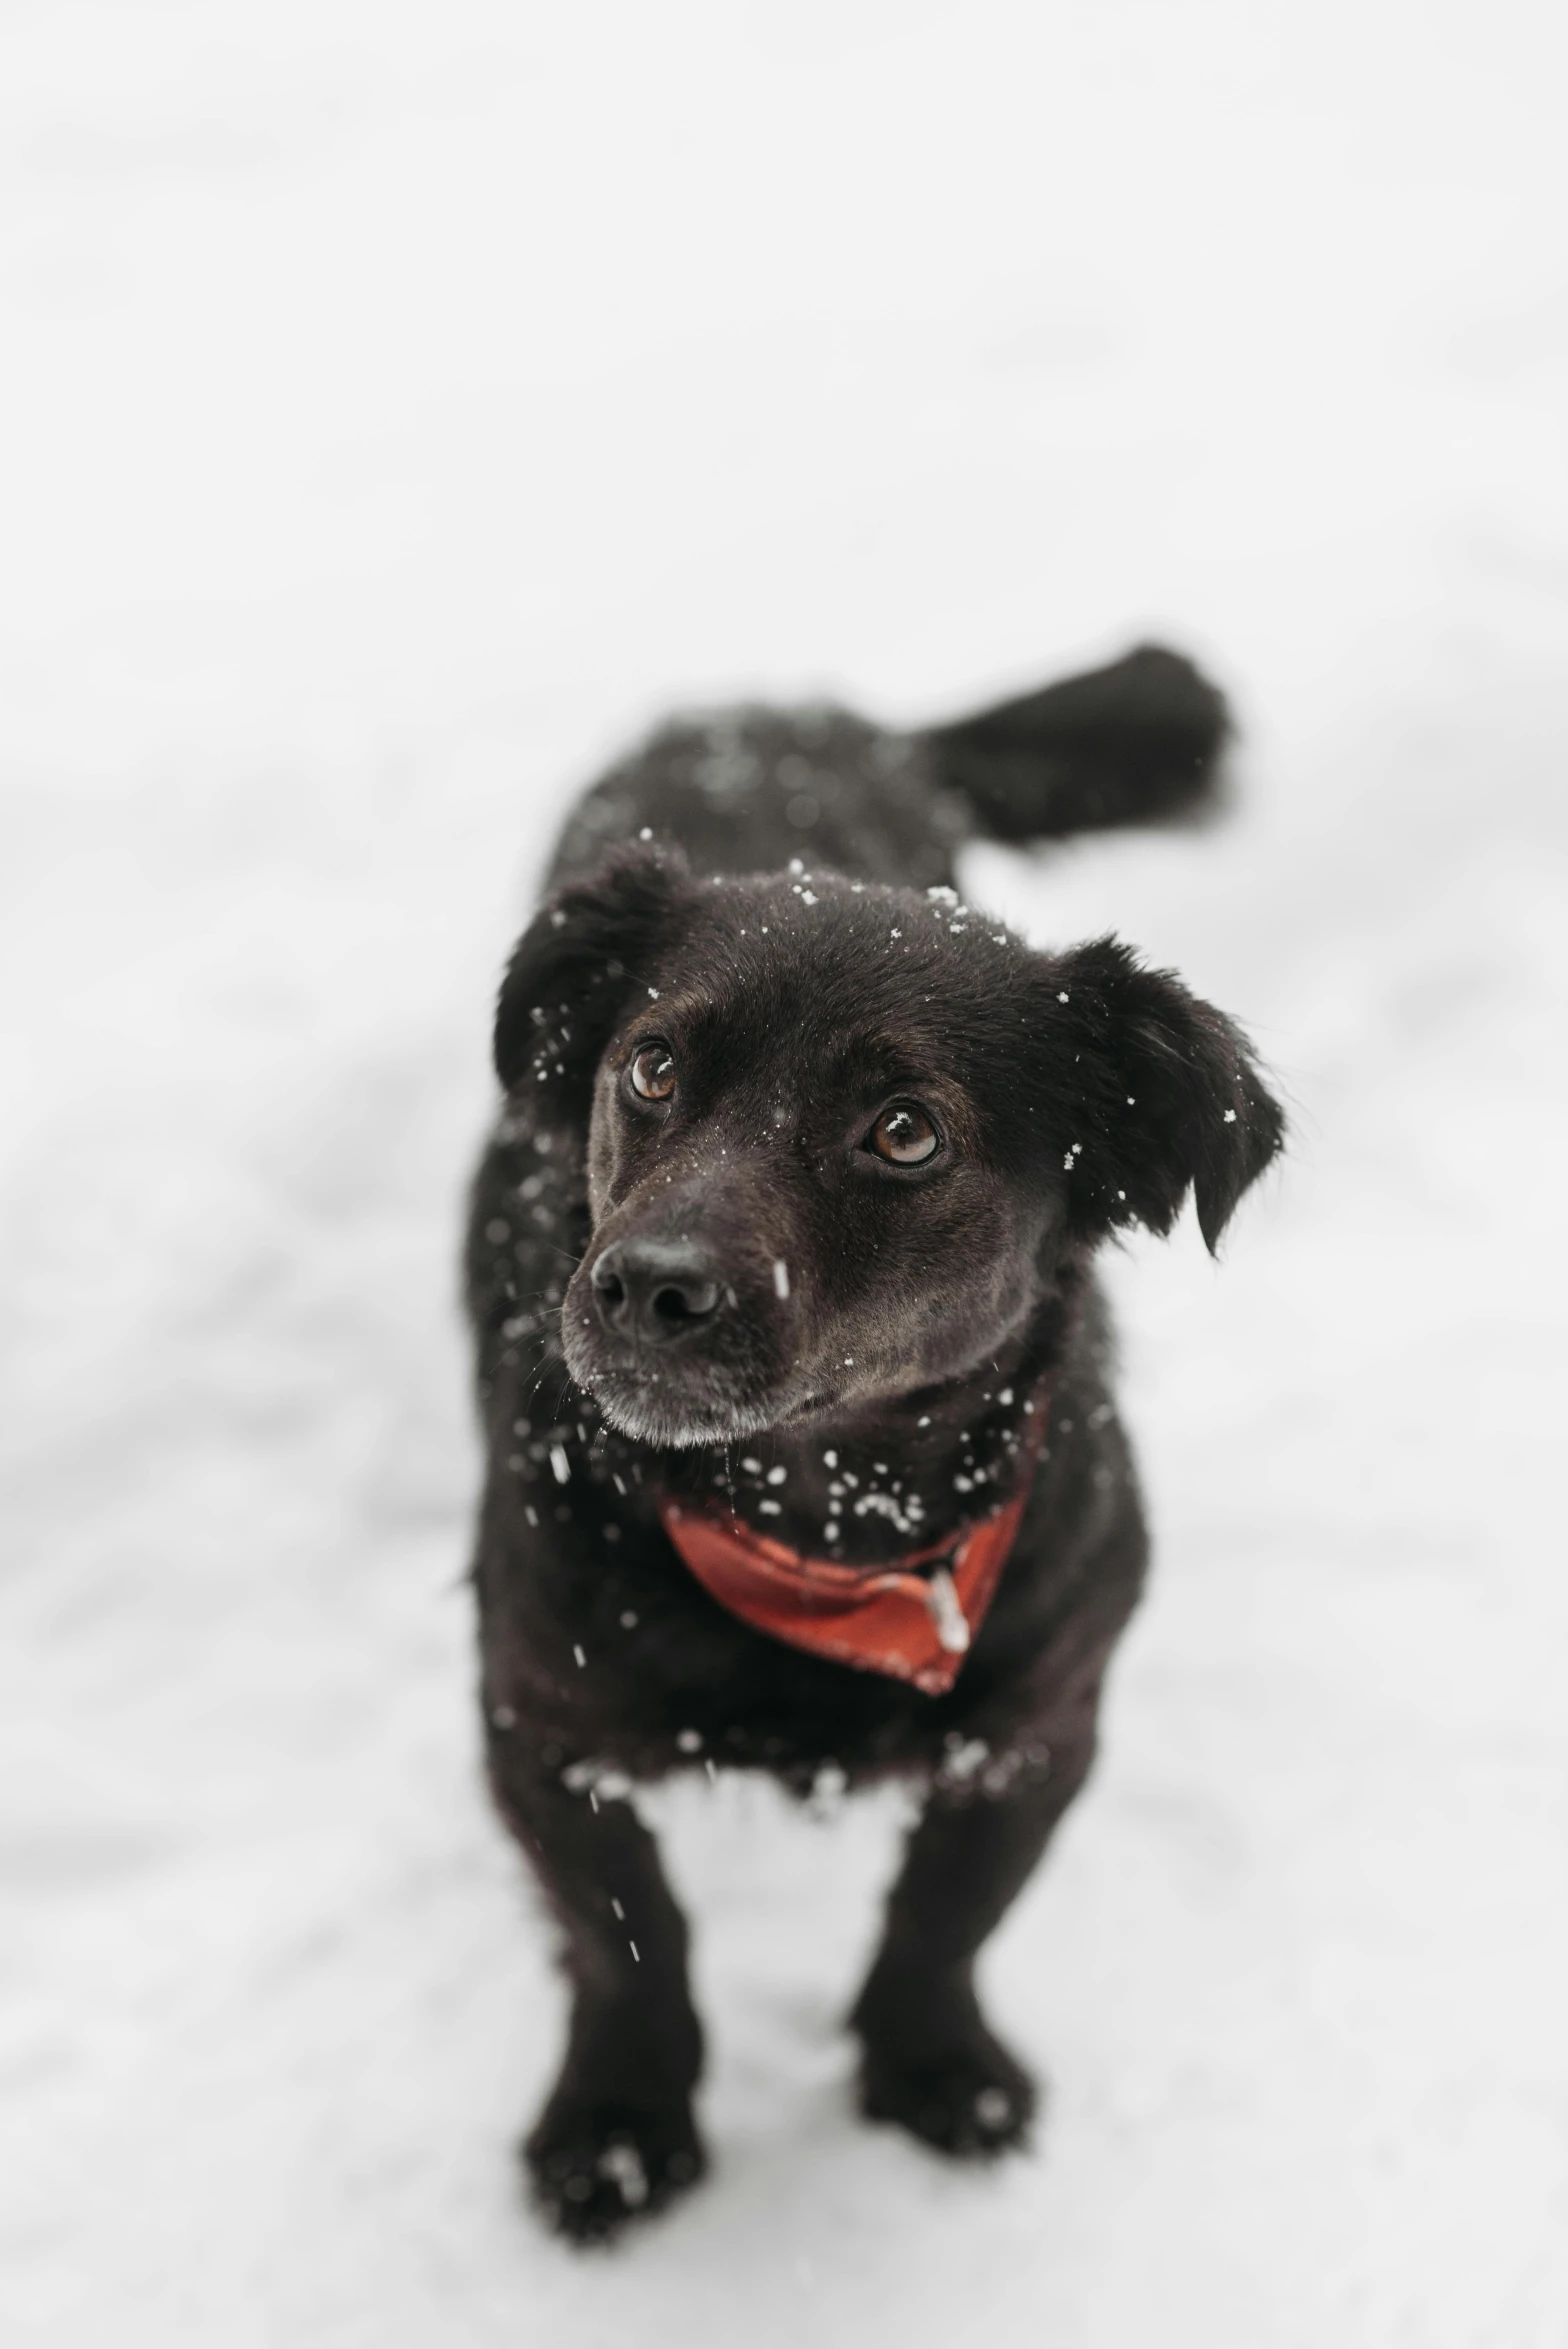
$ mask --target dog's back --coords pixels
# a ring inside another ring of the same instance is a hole
[[[1145,645],[1105,668],[1071,678],[954,723],[909,735],[886,731],[831,705],[786,710],[744,707],[671,723],[609,772],[578,802],[561,837],[551,874],[552,886],[595,867],[609,848],[649,836],[679,844],[698,873],[731,874],[782,869],[793,857],[857,878],[922,888],[952,884],[954,853],[976,834],[1016,842],[1111,826],[1169,821],[1197,813],[1211,801],[1229,725],[1224,698],[1189,661],[1163,648]]]

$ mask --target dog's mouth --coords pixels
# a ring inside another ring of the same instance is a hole
[[[608,1360],[598,1348],[569,1342],[564,1347],[568,1371],[616,1432],[636,1442],[667,1448],[700,1448],[748,1440],[810,1418],[825,1407],[827,1399],[807,1387],[779,1389],[773,1382],[756,1383],[735,1379],[722,1365],[660,1356]]]
[[[684,1380],[669,1379],[659,1371],[618,1371],[612,1368],[573,1374],[615,1432],[636,1442],[666,1449],[696,1449],[748,1440],[775,1430],[794,1416],[766,1400],[751,1402],[692,1392]]]

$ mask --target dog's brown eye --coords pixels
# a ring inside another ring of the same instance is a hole
[[[654,1041],[641,1046],[631,1062],[630,1077],[633,1090],[641,1098],[651,1101],[665,1101],[673,1094],[676,1084],[675,1065],[668,1046],[661,1041]]]
[[[938,1147],[938,1135],[926,1113],[914,1103],[900,1103],[884,1111],[874,1125],[867,1139],[867,1148],[889,1163],[906,1166],[920,1164],[930,1159]]]

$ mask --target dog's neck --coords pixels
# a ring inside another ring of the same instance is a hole
[[[1079,1316],[1061,1300],[1053,1300],[1025,1331],[971,1373],[859,1411],[841,1421],[780,1430],[727,1447],[680,1455],[671,1462],[670,1488],[690,1503],[726,1508],[745,1523],[805,1555],[856,1565],[886,1564],[989,1515],[1009,1498],[1039,1450],[1041,1415]]]

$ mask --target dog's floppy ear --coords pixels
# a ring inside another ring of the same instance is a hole
[[[507,1092],[526,1093],[532,1108],[554,1122],[587,1119],[598,1063],[628,999],[645,988],[647,965],[671,930],[674,913],[688,886],[688,870],[678,853],[665,848],[635,848],[616,852],[589,874],[562,887],[543,905],[512,956],[500,990],[494,1032],[494,1064]]]
[[[1045,960],[1046,999],[1040,1026],[1056,1042],[1052,1073],[1068,1094],[1058,1107],[1074,1128],[1064,1145],[1075,1224],[1088,1234],[1136,1220],[1158,1234],[1169,1232],[1191,1187],[1204,1240],[1212,1253],[1240,1197],[1283,1147],[1285,1123],[1282,1111],[1263,1083],[1245,1036],[1224,1014],[1192,995],[1171,973],[1145,968],[1122,942],[1110,937]]]

